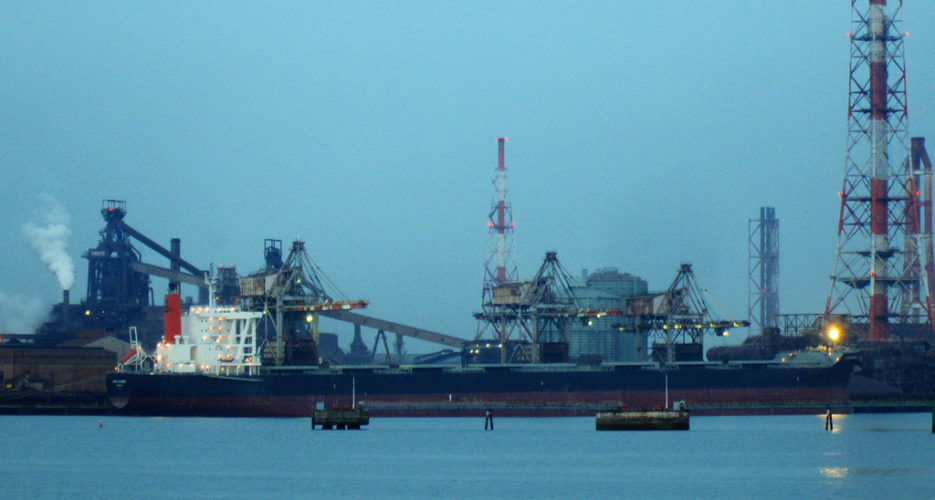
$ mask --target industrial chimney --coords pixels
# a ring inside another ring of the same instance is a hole
[[[69,332],[69,317],[70,301],[69,292],[68,288],[63,290],[62,313],[62,325],[61,329],[63,334],[67,335]]]

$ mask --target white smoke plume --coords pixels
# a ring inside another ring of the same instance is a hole
[[[41,259],[55,275],[62,290],[68,290],[74,285],[75,277],[75,266],[73,261],[66,251],[71,232],[68,226],[69,222],[69,217],[53,197],[47,194],[41,194],[40,199],[45,207],[39,207],[43,218],[38,222],[28,222],[23,227],[24,234]]]
[[[0,291],[0,333],[11,333],[24,334],[33,333],[46,319],[47,306],[42,303],[38,298],[27,298],[15,295],[9,295]]]

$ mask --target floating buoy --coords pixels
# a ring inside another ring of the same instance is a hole
[[[99,428],[103,428],[103,420],[101,419],[99,419]]]

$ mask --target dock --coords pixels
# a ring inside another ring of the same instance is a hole
[[[311,427],[314,430],[318,425],[322,430],[341,429],[359,429],[364,425],[368,425],[370,418],[370,412],[361,408],[349,409],[316,410],[312,412]]]
[[[0,391],[0,415],[109,415],[113,413],[113,408],[108,405],[105,394],[99,393],[48,392],[44,391]]]
[[[601,412],[596,415],[596,430],[689,430],[689,415],[687,411],[673,411],[661,410],[659,411],[623,411]]]

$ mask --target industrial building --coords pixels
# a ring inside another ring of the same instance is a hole
[[[574,360],[586,361],[623,362],[644,361],[648,356],[648,348],[647,337],[632,331],[621,331],[619,327],[620,319],[614,316],[592,317],[586,322],[572,323],[569,327],[569,357]],[[620,273],[616,267],[599,268],[590,274],[585,269],[573,290],[581,305],[587,309],[625,310],[627,299],[648,293],[648,286],[645,280],[627,273]]]

